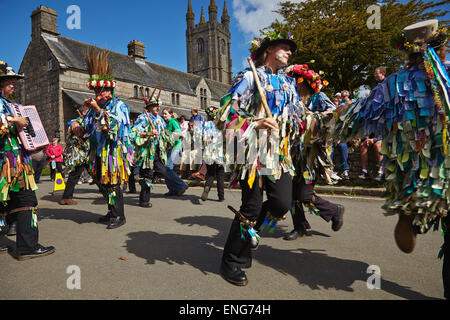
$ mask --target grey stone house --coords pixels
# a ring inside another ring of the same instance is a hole
[[[85,100],[93,95],[86,85],[89,76],[86,70],[84,55],[90,44],[81,42],[61,36],[58,32],[57,23],[57,14],[53,9],[41,6],[31,13],[32,25],[31,39],[18,72],[25,74],[25,79],[21,80],[17,94],[18,101],[25,105],[36,105],[49,139],[55,136],[60,136],[62,144],[65,141],[67,122],[77,116],[76,110]],[[144,111],[144,102],[139,99],[152,93],[154,89],[162,85],[161,98],[163,107],[170,107],[179,115],[190,117],[190,109],[194,107],[201,109],[211,105],[219,107],[219,101],[229,88],[229,77],[222,83],[201,75],[179,71],[147,61],[145,54],[145,45],[139,41],[133,40],[128,43],[128,55],[110,51],[109,60],[113,67],[113,75],[117,82],[115,94],[129,106],[132,119]]]

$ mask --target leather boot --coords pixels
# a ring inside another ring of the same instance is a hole
[[[223,263],[222,264],[220,270],[220,272],[223,278],[227,281],[235,285],[240,286],[244,286],[248,284],[248,280],[244,271],[243,271],[238,267],[229,267]]]
[[[201,199],[202,201],[206,201],[207,200],[210,189],[210,187],[206,186],[204,188],[203,194],[202,192]]]

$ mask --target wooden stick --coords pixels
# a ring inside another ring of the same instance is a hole
[[[268,118],[272,118],[272,114],[269,107],[259,79],[255,66],[251,57],[248,57],[248,62],[252,70],[257,88],[259,93],[266,113]]]
[[[236,210],[230,205],[226,206],[236,215],[245,221],[247,218],[244,217],[242,213]]]

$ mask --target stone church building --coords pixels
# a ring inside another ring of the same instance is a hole
[[[230,45],[229,17],[225,3],[220,24],[217,20],[217,7],[214,0],[210,0],[209,11],[210,21],[206,22],[202,11],[199,24],[194,25],[194,14],[189,0],[186,17],[187,25],[186,35],[188,70],[184,72],[156,64],[146,60],[144,43],[136,40],[130,41],[128,45],[128,55],[110,51],[109,60],[113,67],[113,75],[117,83],[115,94],[129,106],[131,119],[136,118],[144,109],[143,95],[148,96],[162,84],[161,99],[162,107],[171,107],[179,116],[184,115],[189,119],[191,115],[189,110],[194,107],[204,109],[208,106],[219,106],[220,99],[229,89],[232,76]],[[93,93],[86,86],[88,75],[84,58],[85,53],[91,45],[64,37],[58,33],[56,11],[41,5],[31,15],[32,22],[31,39],[18,72],[25,74],[17,92],[17,100],[24,105],[36,105],[49,139],[58,136],[64,144],[68,122],[77,116],[77,109],[85,99],[93,97]]]

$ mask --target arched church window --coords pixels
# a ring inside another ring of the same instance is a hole
[[[138,86],[136,86],[138,85],[134,86],[134,90],[133,95],[135,98],[138,98]]]
[[[223,38],[220,42],[220,46],[221,52],[222,55],[226,55],[226,43],[224,39]]]
[[[204,53],[205,51],[204,41],[201,37],[200,40],[199,38],[197,42],[198,46],[198,53]]]

